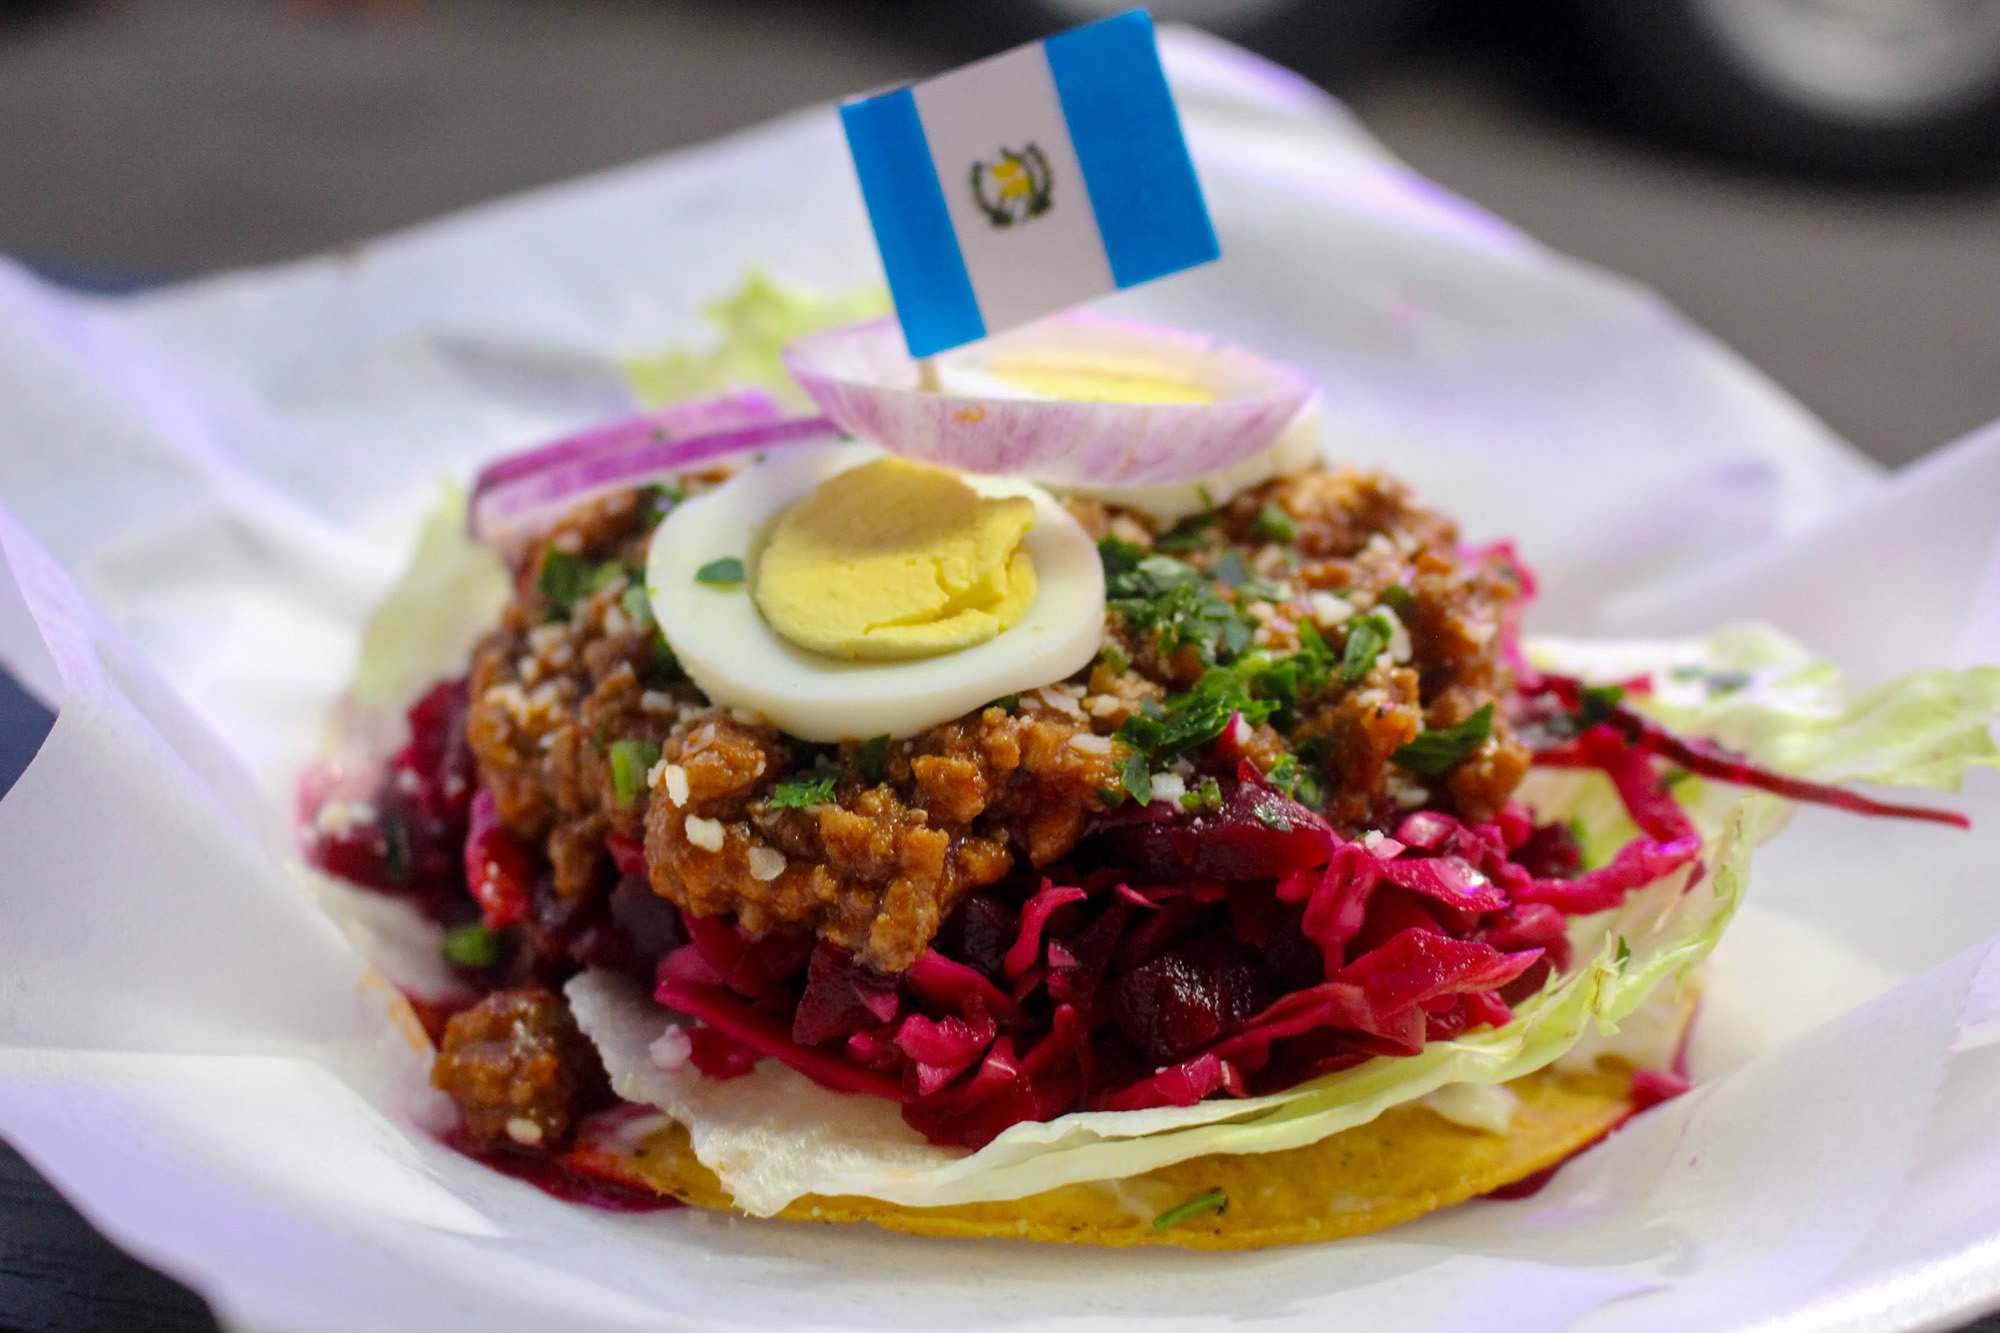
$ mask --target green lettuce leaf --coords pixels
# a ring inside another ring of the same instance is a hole
[[[351,697],[366,708],[399,712],[437,679],[462,673],[476,641],[497,623],[512,589],[504,563],[494,551],[473,541],[465,534],[466,493],[457,485],[447,484],[438,502],[422,522],[409,566],[369,619],[362,632]]]
[[[620,366],[639,405],[652,408],[687,397],[741,387],[761,387],[790,402],[803,404],[803,397],[780,361],[780,351],[791,341],[814,332],[887,313],[891,306],[883,289],[866,289],[836,297],[776,284],[754,271],[736,292],[707,306],[703,312],[717,327],[721,338],[707,350],[674,349],[655,355],[626,358]]]

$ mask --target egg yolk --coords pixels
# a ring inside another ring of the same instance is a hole
[[[984,368],[989,374],[1028,393],[1047,399],[1128,404],[1203,404],[1213,402],[1216,396],[1208,387],[1190,378],[1184,370],[1148,357],[1106,351],[1068,348],[1043,350],[1025,349],[994,356]]]
[[[808,651],[847,659],[890,660],[934,656],[987,642],[1018,622],[1034,599],[1037,583],[1032,559],[1020,544],[1034,521],[1034,502],[1022,497],[985,498],[950,471],[897,458],[882,458],[834,476],[783,513],[757,561],[754,598],[767,623],[783,638]]]

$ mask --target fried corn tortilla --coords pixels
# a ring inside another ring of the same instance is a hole
[[[1613,1128],[1630,1112],[1631,1067],[1607,1057],[1589,1072],[1545,1068],[1507,1084],[1520,1101],[1504,1135],[1462,1126],[1419,1104],[1398,1105],[1373,1121],[1296,1149],[1266,1154],[1203,1156],[1113,1183],[1072,1185],[1021,1199],[928,1208],[906,1207],[868,1198],[807,1196],[786,1207],[777,1217],[799,1222],[868,1222],[890,1230],[933,1236],[996,1237],[1107,1246],[1166,1245],[1215,1250],[1245,1249],[1337,1239],[1379,1230],[1499,1188],[1559,1162]],[[735,1211],[714,1174],[694,1157],[685,1128],[669,1123],[623,1154],[603,1153],[586,1162],[592,1169],[705,1208]],[[1219,1190],[1227,1202],[1164,1227],[1154,1225],[1160,1214]]]

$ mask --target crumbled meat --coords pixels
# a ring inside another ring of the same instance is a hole
[[[1127,718],[1201,679],[1207,665],[1192,647],[1163,652],[1153,636],[1112,617],[1106,641],[1118,649],[1076,677],[893,743],[876,778],[857,771],[854,742],[831,748],[791,740],[760,720],[713,707],[678,670],[654,628],[630,603],[654,519],[646,503],[629,492],[580,507],[544,544],[514,553],[518,595],[475,655],[467,733],[482,776],[508,826],[546,846],[558,895],[582,900],[614,880],[606,839],[641,839],[652,888],[692,915],[732,914],[751,932],[806,927],[880,970],[895,972],[915,961],[959,899],[1023,866],[1044,866],[1069,854],[1116,795],[1129,748],[1112,738]],[[1407,633],[1407,651],[1384,655],[1356,682],[1304,698],[1282,726],[1256,726],[1236,750],[1267,771],[1292,750],[1323,773],[1328,818],[1353,833],[1398,807],[1429,803],[1476,821],[1491,817],[1526,770],[1528,754],[1499,715],[1488,740],[1441,779],[1417,779],[1391,762],[1396,749],[1422,731],[1454,725],[1508,691],[1501,620],[1518,589],[1506,560],[1461,553],[1454,524],[1385,477],[1332,468],[1278,479],[1232,498],[1175,557],[1217,576],[1228,558],[1255,580],[1226,592],[1254,620],[1254,647],[1295,653],[1308,620],[1337,644],[1343,618],[1381,610]],[[1089,530],[1150,548],[1162,533],[1141,515],[1078,499],[1069,506]],[[773,787],[818,767],[837,776],[832,799],[802,810],[772,806]],[[546,562],[567,559],[603,570],[565,610],[543,588]],[[634,742],[653,766],[622,802],[610,751],[619,742]]]
[[[882,971],[902,971],[922,952],[943,918],[965,893],[997,881],[1020,857],[1044,865],[1073,848],[1092,813],[1105,808],[1100,792],[1114,781],[1112,753],[1080,751],[1067,742],[1089,729],[1064,714],[1015,716],[993,707],[891,746],[879,781],[870,782],[850,767],[838,780],[835,800],[802,809],[774,809],[766,799],[775,780],[792,769],[784,740],[774,730],[711,713],[669,742],[662,757],[687,775],[685,803],[655,791],[647,817],[646,853],[655,889],[698,916],[731,911],[748,930],[760,933],[781,925],[805,925]],[[783,859],[775,875],[760,874],[774,852]],[[720,840],[700,820],[721,824]]]
[[[460,1113],[463,1133],[472,1146],[487,1147],[508,1143],[531,1148],[553,1148],[567,1139],[578,1116],[609,1099],[608,1081],[594,1046],[581,1034],[563,998],[548,990],[535,988],[498,991],[449,1018],[431,1076],[432,1085],[451,1096]]]

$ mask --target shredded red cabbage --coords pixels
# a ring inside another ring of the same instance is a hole
[[[1657,756],[1699,776],[1734,785],[1753,787],[1796,802],[1823,805],[1867,816],[1921,820],[1970,829],[1970,820],[1960,813],[1935,807],[1877,801],[1847,789],[1816,783],[1758,765],[1704,740],[1681,737],[1621,702],[1603,707],[1605,720],[1572,741],[1545,748],[1537,754],[1537,763],[1570,764],[1583,743],[1595,734],[1621,738],[1634,749]],[[1550,694],[1572,715],[1581,713],[1587,684],[1574,678],[1531,671],[1522,675],[1519,689],[1524,698]]]
[[[441,683],[410,710],[411,740],[396,756],[367,819],[309,820],[308,848],[318,864],[353,881],[406,895],[449,923],[477,906],[483,924],[520,941],[506,966],[552,983],[578,964],[649,976],[659,1001],[693,1018],[691,1061],[706,1077],[737,1078],[771,1057],[834,1090],[895,1099],[909,1123],[937,1142],[978,1148],[1013,1124],[1083,1109],[1133,1110],[1278,1090],[1314,1076],[1512,1020],[1512,1009],[1570,964],[1566,919],[1619,906],[1632,891],[1678,871],[1699,878],[1700,837],[1664,781],[1664,765],[1858,812],[1963,823],[1949,812],[1888,805],[1767,771],[1703,742],[1685,740],[1569,678],[1523,673],[1524,720],[1568,719],[1536,761],[1604,772],[1641,833],[1605,864],[1585,870],[1573,835],[1512,802],[1485,824],[1418,809],[1389,829],[1350,840],[1271,785],[1227,745],[1209,757],[1219,799],[1194,812],[1161,802],[1108,815],[1065,864],[978,891],[956,905],[929,948],[905,974],[883,976],[806,933],[749,934],[731,920],[685,916],[650,889],[640,840],[622,833],[607,839],[612,887],[571,901],[555,895],[546,863],[502,824],[490,793],[478,793],[464,736],[465,684]],[[1673,1093],[1663,1081],[1634,1088],[1640,1099]]]

